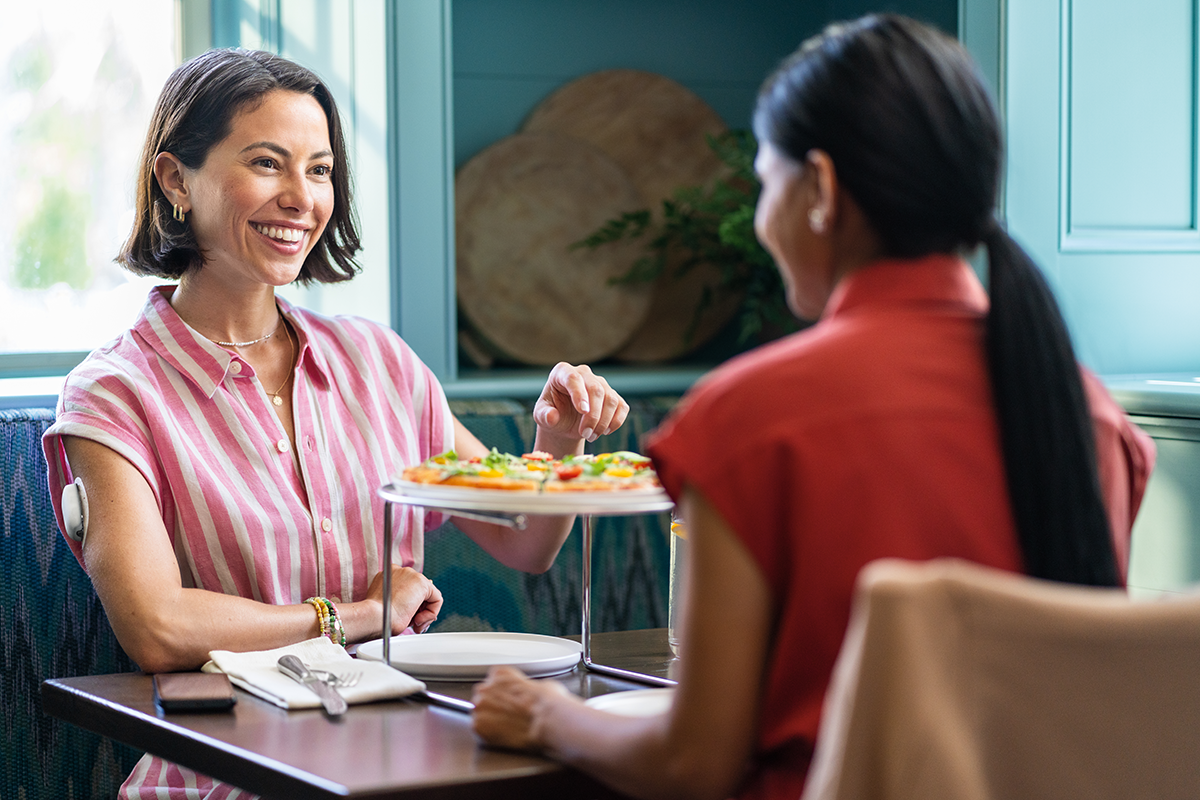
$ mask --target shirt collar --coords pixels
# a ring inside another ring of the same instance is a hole
[[[175,285],[153,287],[133,330],[165,361],[177,370],[210,399],[229,374],[231,365],[236,361],[252,371],[250,365],[234,353],[204,337],[184,322],[169,302]],[[318,384],[327,387],[327,366],[319,348],[312,347],[312,328],[304,312],[279,297],[275,297],[281,313],[291,322],[299,341],[298,366],[302,366],[316,379]]]
[[[987,293],[969,265],[961,257],[945,254],[934,254],[914,259],[887,259],[871,263],[854,271],[841,280],[835,288],[822,314],[822,320],[850,313],[862,307],[895,306],[940,306],[976,315],[986,314],[988,307]]]

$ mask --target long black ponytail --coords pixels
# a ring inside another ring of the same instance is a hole
[[[835,25],[807,42],[764,83],[754,115],[755,134],[800,164],[812,148],[830,155],[840,183],[861,208],[891,257],[967,251],[983,243],[988,251],[991,306],[986,323],[986,347],[1010,496],[1026,572],[1033,576],[1088,585],[1113,586],[1121,584],[1099,483],[1091,419],[1080,373],[1062,315],[1039,269],[994,218],[1003,147],[997,115],[975,65],[958,42],[911,19],[890,15],[871,15],[851,23]]]
[[[1010,497],[1028,573],[1036,576],[1098,586],[1120,586],[1108,517],[1103,504],[1097,469],[1094,434],[1086,398],[1067,331],[1056,302],[1040,271],[1020,246],[997,224],[985,232],[984,242],[988,251],[991,306],[985,326],[988,360],[1001,432]]]

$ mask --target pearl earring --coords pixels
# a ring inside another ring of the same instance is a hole
[[[810,227],[815,233],[823,233],[825,225],[825,213],[821,208],[814,207],[809,211],[808,216]]]

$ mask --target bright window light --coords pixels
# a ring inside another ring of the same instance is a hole
[[[25,2],[6,4],[3,36],[0,40],[0,148],[7,160],[0,198],[0,353],[92,350],[131,326],[154,279],[137,279],[112,261],[131,229],[136,166],[153,105],[166,78],[177,63],[176,4],[162,0],[56,0],[52,3]]]

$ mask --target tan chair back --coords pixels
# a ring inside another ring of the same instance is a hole
[[[827,696],[816,749],[803,800],[1036,800],[1040,798],[1195,800],[1200,797],[1200,595],[1160,601],[1131,601],[1123,591],[1056,584],[949,559],[921,563],[886,560],[870,563],[860,575],[852,617]]]

